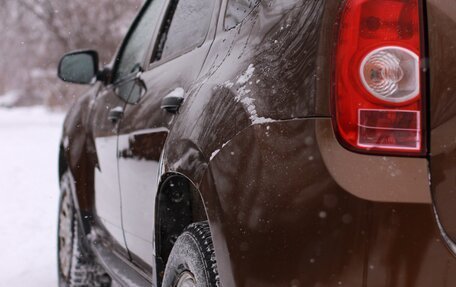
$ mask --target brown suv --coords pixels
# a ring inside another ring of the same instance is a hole
[[[59,270],[61,286],[214,286],[232,287],[318,286],[456,286],[456,142],[456,4],[451,0],[154,0],[145,3],[111,65],[99,70],[96,51],[80,51],[66,55],[60,63],[59,74],[64,81],[92,85],[90,90],[78,100],[66,118],[60,152],[61,203],[59,221]]]

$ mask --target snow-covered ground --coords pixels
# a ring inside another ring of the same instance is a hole
[[[59,195],[57,173],[57,160],[59,139],[64,115],[60,113],[52,113],[43,108],[32,108],[8,109],[0,108],[0,255],[0,286],[18,287],[31,286],[57,286],[56,247],[57,213]]]

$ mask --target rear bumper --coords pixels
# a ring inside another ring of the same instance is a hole
[[[447,271],[451,268],[456,268],[456,262],[441,242],[434,219],[430,202],[426,160],[381,158],[354,154],[342,149],[333,136],[330,119],[305,119],[269,123],[252,126],[239,134],[227,144],[212,160],[200,186],[210,220],[222,286],[448,286],[456,284],[456,273]],[[404,179],[411,174],[415,180]]]
[[[343,148],[337,141],[333,132],[332,123],[328,120],[317,121],[315,131],[323,161],[328,171],[334,180],[345,190],[360,198],[368,200],[380,202],[413,203],[431,203],[428,161],[424,158],[381,156],[364,155],[351,152]]]

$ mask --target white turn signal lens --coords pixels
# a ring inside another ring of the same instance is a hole
[[[370,52],[364,59],[360,68],[361,79],[365,87],[373,96],[386,101],[399,103],[407,101],[419,95],[419,59],[417,55],[410,50],[394,46],[387,46]]]

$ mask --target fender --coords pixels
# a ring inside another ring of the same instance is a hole
[[[332,179],[323,162],[316,139],[315,132],[316,122],[329,119],[302,119],[255,125],[248,128],[231,140],[212,160],[200,186],[201,192],[207,203],[208,214],[211,225],[220,273],[224,286],[287,286],[294,280],[303,286],[314,286],[319,282],[330,283],[327,274],[333,274],[337,277],[351,274],[350,280],[343,283],[352,286],[361,286],[363,270],[363,259],[367,246],[362,237],[352,236],[367,226],[367,218],[362,214],[366,211],[367,203],[343,191]],[[344,256],[345,250],[357,250],[350,258]],[[306,271],[313,265],[320,270],[317,272]]]
[[[93,211],[94,179],[94,175],[93,171],[97,164],[96,159],[96,150],[91,136],[90,125],[91,103],[95,100],[97,93],[100,89],[101,83],[97,83],[87,92],[76,101],[65,118],[61,142],[60,175],[68,169],[71,172],[75,182],[74,199],[81,218],[86,232],[88,232],[89,224],[87,223],[91,220]]]
[[[201,182],[204,170],[211,159],[222,147],[239,133],[253,125],[269,122],[317,116],[328,116],[323,108],[317,108],[316,99],[317,74],[319,70],[317,64],[318,45],[325,8],[325,1],[306,1],[287,0],[283,1],[260,1],[252,12],[241,24],[230,30],[221,32],[215,39],[199,77],[191,90],[173,123],[165,148],[163,160],[164,172],[177,172],[185,174],[191,181],[197,183]],[[197,171],[191,167],[197,165]]]
[[[238,211],[227,206],[226,196],[241,199],[243,195],[251,193],[246,203],[251,203],[255,196],[255,180],[258,184],[262,180],[261,173],[267,173],[269,178],[274,178],[284,167],[278,165],[279,169],[273,171],[263,166],[263,158],[257,156],[265,152],[272,152],[259,138],[261,133],[272,141],[277,134],[269,132],[272,127],[281,127],[281,122],[295,118],[322,116],[322,110],[317,109],[315,97],[316,85],[318,41],[321,20],[325,4],[321,1],[286,1],[261,2],[242,24],[218,37],[213,44],[198,82],[187,97],[178,115],[175,119],[166,143],[162,160],[163,173],[178,173],[183,175],[195,184],[201,195],[214,237],[218,263],[225,274],[221,274],[224,286],[242,286],[243,277],[239,273],[239,265],[232,267],[239,257],[231,257],[236,251],[235,245],[241,244],[234,230],[244,226],[249,206],[244,206],[244,223],[238,224],[234,213]],[[239,176],[252,176],[244,181],[238,181],[232,171],[237,171]],[[281,150],[288,145],[283,134]],[[282,184],[279,179],[273,184],[277,189]],[[225,188],[239,188],[238,193],[231,189],[225,193]],[[242,249],[248,248],[250,243],[244,242]],[[256,173],[247,166],[257,167]],[[285,185],[283,190],[294,192]],[[219,170],[220,165],[227,168],[223,171]],[[236,61],[239,65],[225,64]],[[250,152],[257,155],[250,159]],[[259,35],[260,30],[268,33]],[[240,150],[233,151],[232,146]]]
[[[430,276],[435,280],[448,276],[444,268],[437,267],[447,264],[456,269],[456,262],[440,239],[430,204],[375,202],[358,197],[340,187],[326,165],[322,151],[328,148],[317,139],[318,129],[331,123],[331,119],[319,118],[308,118],[253,125],[239,133],[212,158],[198,186],[204,202],[212,233],[221,279],[223,286],[290,286],[290,282],[297,286],[339,286],[340,282],[349,286],[375,286],[375,278],[404,278],[415,286],[428,286]]]

